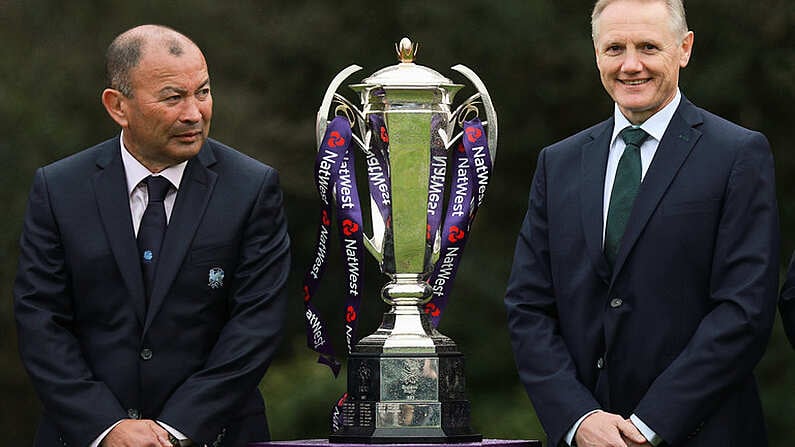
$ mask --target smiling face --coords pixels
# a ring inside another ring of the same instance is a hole
[[[602,12],[597,21],[598,34],[594,36],[596,59],[602,83],[623,114],[634,124],[641,123],[668,104],[676,95],[680,69],[686,66],[690,57],[694,35],[689,31],[684,34],[674,31],[668,9],[663,1],[643,2],[635,0],[620,0],[609,4]]]
[[[108,89],[103,93],[103,101],[111,116],[123,129],[124,143],[131,154],[152,172],[157,172],[195,156],[208,136],[212,112],[212,99],[206,62],[200,50],[190,40],[171,40],[167,41],[147,40],[142,48],[140,60],[130,71],[131,94],[127,96],[116,90]]]

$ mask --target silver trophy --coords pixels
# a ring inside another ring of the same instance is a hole
[[[464,118],[484,112],[490,158],[494,160],[497,140],[497,116],[485,86],[473,71],[462,65],[451,67],[470,81],[477,92],[452,110],[453,97],[464,85],[455,83],[434,70],[414,63],[416,47],[407,37],[396,46],[400,63],[381,69],[357,84],[349,86],[360,96],[361,109],[336,91],[341,84],[361,67],[352,65],[341,71],[329,85],[318,113],[316,130],[319,147],[330,119],[342,110],[349,114],[354,128],[353,142],[364,151],[371,151],[375,131],[367,122],[371,114],[379,114],[389,132],[388,170],[391,181],[391,222],[385,222],[371,196],[372,237],[365,236],[365,245],[391,280],[382,289],[382,299],[391,306],[377,331],[358,341],[348,359],[348,397],[342,408],[343,426],[329,437],[331,442],[375,443],[446,442],[476,442],[482,439],[470,428],[470,405],[465,392],[464,358],[453,341],[435,330],[422,307],[431,300],[434,291],[428,281],[440,256],[440,233],[428,237],[428,211],[432,140],[449,152],[465,136],[460,124]]]

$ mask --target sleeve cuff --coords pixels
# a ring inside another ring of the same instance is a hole
[[[662,443],[663,439],[655,432],[649,427],[638,417],[634,413],[630,416],[630,420],[652,446],[657,447]]]
[[[574,446],[574,439],[577,431],[583,420],[592,414],[602,410],[597,409],[591,411],[587,413],[581,417],[574,423],[572,427],[566,434],[564,438],[565,443],[569,446]]]
[[[89,447],[98,447],[99,445],[104,439],[110,431],[123,421],[123,419],[118,421],[112,425],[104,431],[91,443]]]
[[[157,424],[164,428],[167,431],[173,436],[179,440],[185,440],[190,439],[178,430],[159,420],[156,420]]]

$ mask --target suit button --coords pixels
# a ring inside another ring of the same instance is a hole
[[[600,357],[597,361],[596,365],[598,369],[603,369],[605,365],[605,362],[603,357]]]
[[[613,308],[617,308],[623,305],[623,300],[619,298],[613,298],[610,302],[610,306]]]
[[[133,419],[140,419],[140,413],[137,409],[131,408],[132,409],[128,409],[128,416]]]
[[[153,354],[151,349],[147,348],[146,348],[141,351],[140,356],[143,360],[149,360],[151,359]]]

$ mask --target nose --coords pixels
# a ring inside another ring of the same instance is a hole
[[[202,117],[202,105],[198,99],[192,96],[184,100],[182,110],[180,116],[180,121],[184,123],[194,124],[201,121]]]
[[[635,73],[639,72],[643,70],[643,65],[640,58],[638,51],[633,48],[629,48],[625,53],[624,61],[623,59],[621,67],[622,72],[629,73]]]

